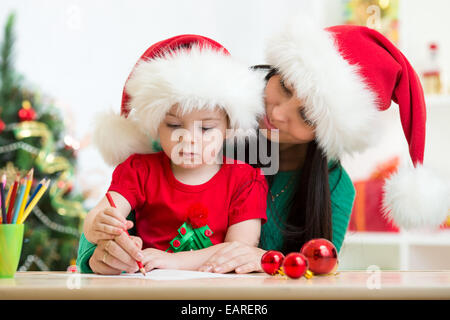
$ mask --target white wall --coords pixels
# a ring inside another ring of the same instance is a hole
[[[111,169],[104,165],[97,152],[88,145],[91,122],[95,112],[108,108],[119,111],[123,85],[133,65],[148,46],[158,41],[178,34],[189,33],[201,34],[213,38],[222,44],[236,57],[250,65],[264,62],[264,42],[266,37],[281,27],[288,18],[300,11],[327,25],[340,22],[338,13],[341,0],[222,0],[185,0],[181,1],[159,0],[148,1],[132,0],[127,1],[113,0],[70,1],[52,0],[0,0],[0,25],[2,29],[8,14],[13,8],[17,14],[16,33],[17,37],[16,56],[16,68],[44,94],[56,99],[56,104],[64,111],[68,133],[84,144],[79,154],[79,183],[85,188],[96,187],[96,193],[92,195],[93,202],[102,196],[110,178]],[[409,0],[401,9],[407,17],[402,17],[402,41],[408,57],[413,61],[420,60],[417,53],[427,40],[433,38],[442,42],[443,53],[449,58],[450,39],[445,32],[450,29],[450,20],[446,16],[450,9],[450,1],[440,0],[425,1]],[[358,161],[347,161],[351,175],[356,177],[368,173],[374,157],[369,155]],[[395,149],[397,144],[391,144],[388,149]],[[392,130],[399,130],[399,121]],[[450,158],[447,149],[444,158]]]

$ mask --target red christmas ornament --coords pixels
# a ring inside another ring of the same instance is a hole
[[[284,256],[281,252],[272,250],[270,250],[263,255],[261,259],[261,266],[262,268],[267,274],[274,275],[276,274],[282,265],[284,260]]]
[[[337,251],[333,243],[325,239],[320,238],[318,239],[313,239],[304,244],[300,252],[307,258],[309,265],[309,270],[316,274],[327,274],[333,271],[337,265]]]
[[[22,108],[18,111],[18,116],[21,122],[24,121],[32,121],[36,119],[36,114],[35,110],[31,107],[31,103],[29,101],[25,100],[22,104]]]
[[[206,225],[207,223],[208,213],[208,209],[201,203],[195,203],[189,207],[187,213],[187,220],[188,222],[194,229],[202,227]]]
[[[67,272],[74,273],[78,273],[78,269],[76,265],[71,265],[67,268]]]
[[[0,132],[1,134],[4,130],[6,126],[4,122],[0,119]]]
[[[297,279],[305,275],[305,274],[308,270],[308,261],[306,257],[302,254],[301,253],[293,252],[294,253],[289,253],[285,258],[283,262],[283,270],[286,275],[291,278],[296,279]]]

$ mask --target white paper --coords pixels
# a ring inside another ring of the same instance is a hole
[[[138,279],[161,280],[187,280],[191,279],[212,278],[242,278],[257,277],[261,277],[261,275],[251,274],[238,274],[232,273],[224,274],[204,272],[192,271],[181,270],[165,269],[157,269],[147,272],[146,276],[139,272],[134,274],[126,273],[119,275],[109,275],[87,274],[79,274],[83,277],[94,278],[103,278],[108,277],[120,279],[131,279],[129,278]],[[63,275],[71,275],[69,272]]]
[[[256,275],[234,274],[224,274],[204,272],[192,271],[181,270],[161,269],[156,269],[148,272],[145,277],[142,273],[128,274],[124,274],[117,276],[123,278],[137,278],[157,280],[185,280],[189,279],[210,278],[232,278],[249,277],[253,277]]]

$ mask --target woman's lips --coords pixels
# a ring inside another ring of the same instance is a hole
[[[267,116],[266,114],[263,119],[265,126],[266,124],[267,129],[279,129],[273,125],[272,125]]]

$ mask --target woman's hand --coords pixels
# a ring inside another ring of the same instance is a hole
[[[138,272],[138,266],[136,260],[142,261],[144,257],[141,250],[142,248],[142,239],[138,237],[130,236],[123,232],[121,235],[117,236],[112,240],[101,240],[99,241],[95,250],[89,261],[89,265],[94,272],[100,274],[118,275],[123,271],[130,273]]]
[[[228,242],[200,267],[198,271],[208,272],[225,273],[233,271],[238,273],[263,272],[260,261],[262,256],[266,251],[262,249],[236,241],[232,242]]]

